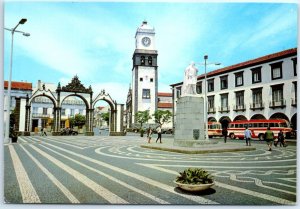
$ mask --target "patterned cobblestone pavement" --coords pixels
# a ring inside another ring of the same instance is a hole
[[[141,144],[146,144],[146,139],[133,136],[118,137],[100,136],[88,137],[82,136],[46,137],[32,136],[30,137],[19,137],[18,143],[4,146],[4,194],[6,203],[63,203],[106,204],[142,204],[146,205],[167,204],[257,205],[295,205],[296,201],[296,146],[280,147],[274,148],[272,152],[267,151],[265,143],[251,143],[257,150],[242,152],[199,154],[184,154],[141,148]],[[179,189],[173,181],[180,171],[190,167],[199,167],[207,169],[214,175],[215,185],[204,192],[188,193]],[[233,140],[228,143],[238,143]],[[173,140],[169,138],[164,140]]]

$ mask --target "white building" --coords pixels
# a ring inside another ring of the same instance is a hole
[[[297,48],[291,49],[268,55],[209,72],[207,76],[208,121],[217,121],[221,122],[223,126],[227,126],[228,122],[244,119],[270,119],[278,118],[285,119],[290,122],[295,130],[297,126],[297,65]],[[182,82],[171,85],[174,96],[173,104],[176,111],[176,102],[181,93]],[[204,96],[204,75],[198,76],[197,93]],[[176,112],[174,116],[176,118]]]
[[[142,111],[149,110],[151,116],[157,109],[157,93],[158,85],[157,72],[158,68],[157,63],[157,57],[158,55],[155,44],[155,32],[154,28],[148,25],[147,21],[143,21],[142,25],[137,29],[135,37],[135,50],[133,55],[132,80],[132,87],[130,91],[131,100],[130,101],[132,105],[130,115],[132,123],[136,123],[135,119],[135,115],[138,111]],[[155,123],[152,119],[149,123]]]
[[[25,108],[20,108],[26,105],[26,96],[30,97],[32,94],[32,84],[33,83],[12,81],[11,84],[11,96],[10,107],[9,112],[15,111],[16,120],[15,129],[17,131],[24,131],[25,129]],[[5,130],[5,128],[7,121],[6,115],[7,109],[7,104],[8,100],[7,96],[8,82],[4,81],[4,124],[3,130]]]

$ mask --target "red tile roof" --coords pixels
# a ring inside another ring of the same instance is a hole
[[[172,97],[172,93],[158,92],[158,96],[165,97]]]
[[[272,61],[277,59],[284,58],[290,56],[297,55],[297,48],[293,48],[291,49],[290,49],[279,52],[272,54],[267,55],[254,59],[243,62],[233,65],[219,69],[212,71],[207,73],[207,77],[210,77],[227,72],[228,72],[241,69],[243,68],[250,67],[254,65],[258,65],[263,63]],[[204,74],[200,74],[197,79],[202,79],[206,76]],[[178,85],[183,84],[183,82],[179,82],[179,83],[172,84],[169,86],[174,86]]]
[[[173,104],[171,103],[158,103],[158,108],[172,108],[173,106]]]
[[[20,82],[12,81],[11,84],[11,89],[20,90],[32,90],[32,83],[24,82]],[[7,89],[8,87],[8,81],[4,81],[4,89]]]

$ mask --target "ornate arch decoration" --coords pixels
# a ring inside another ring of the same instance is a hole
[[[46,90],[45,84],[43,84],[42,89],[37,89],[27,101],[27,105],[30,106],[33,100],[37,97],[43,96],[49,98],[52,102],[54,106],[55,109],[58,105],[56,96],[52,93],[50,89]]]
[[[92,103],[92,107],[93,109],[95,105],[99,100],[103,100],[107,102],[110,106],[111,110],[116,110],[116,104],[117,106],[116,100],[115,102],[107,92],[106,94],[104,88],[97,96],[93,101]]]
[[[241,115],[239,115],[235,117],[233,121],[246,120],[248,120],[245,116]]]
[[[79,79],[77,75],[72,78],[71,82],[65,86],[61,87],[60,88],[60,83],[58,84],[57,91],[69,92],[78,93],[83,93],[92,94],[93,92],[91,86],[88,87],[90,88],[85,88]]]

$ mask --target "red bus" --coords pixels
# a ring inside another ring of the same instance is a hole
[[[222,127],[221,123],[217,122],[208,122],[208,134],[209,138],[222,136]]]
[[[230,122],[227,131],[228,129],[228,136],[232,139],[238,138],[240,139],[244,139],[244,135],[245,127],[248,127],[252,134],[252,138],[258,138],[259,140],[263,140],[264,138],[264,134],[269,126],[270,130],[274,132],[274,137],[277,138],[279,131],[282,130],[285,136],[285,137],[289,138],[291,137],[292,129],[287,121],[283,119],[274,119],[266,120],[258,119],[256,120],[238,121]]]

